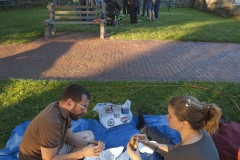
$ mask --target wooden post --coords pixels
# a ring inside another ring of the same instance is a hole
[[[105,20],[101,19],[100,24],[100,38],[103,39],[104,39],[105,35]]]
[[[48,2],[47,8],[48,8],[49,19],[53,19],[54,6],[52,2]]]
[[[50,3],[49,1],[48,6],[49,19],[51,19],[51,21],[54,21],[55,17],[54,16],[54,5],[51,1]],[[49,30],[50,34],[55,34],[56,33],[56,29],[55,24],[50,24],[50,32]]]
[[[104,7],[106,7],[106,3],[104,2],[102,2],[102,10],[103,12],[106,8]]]
[[[43,21],[44,29],[45,30],[44,37],[47,38],[45,39],[50,38],[51,33],[52,34],[55,34],[56,30],[55,26],[54,24],[50,24],[49,22],[53,22],[54,20],[54,6],[52,2],[49,2],[47,6],[48,12],[48,17],[49,17],[48,19]]]
[[[51,29],[49,23],[48,25],[48,21],[49,19],[45,20],[43,22],[45,32],[44,35],[45,39],[51,38],[50,37]]]
[[[104,38],[106,31],[106,3],[104,2],[102,2],[102,11],[101,15],[100,28],[100,38],[103,39],[104,39]]]

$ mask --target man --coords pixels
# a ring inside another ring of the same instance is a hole
[[[80,0],[80,5],[84,6],[88,5],[88,1],[90,0]],[[86,8],[82,8],[79,10],[83,11],[87,11]],[[87,16],[87,14],[81,14],[81,16]],[[82,19],[82,21],[86,21],[86,19]]]
[[[122,0],[122,6],[123,12],[122,16],[124,16],[128,14],[129,14],[128,0]]]
[[[140,6],[140,0],[128,0],[128,2],[130,13],[130,18],[131,24],[137,23],[138,22],[137,18],[138,10]]]
[[[65,89],[59,102],[54,102],[50,104],[33,119],[27,128],[25,132],[20,146],[19,155],[19,160],[35,160],[39,159],[47,160],[80,159],[86,157],[99,156],[105,145],[93,146],[94,136],[91,131],[84,131],[76,133],[72,132],[71,124],[71,120],[77,120],[83,116],[87,112],[87,108],[89,104],[90,97],[90,93],[83,87],[77,84],[72,84]]]
[[[159,12],[161,1],[162,0],[156,0],[155,3],[154,7],[155,19],[157,20],[159,17]]]
[[[106,4],[107,6],[108,4],[113,2],[115,6],[115,9],[117,9],[117,11],[121,11],[122,9],[122,8],[118,1],[116,0],[104,0],[104,1]],[[112,9],[112,8],[111,7],[111,9]]]
[[[119,12],[123,9],[122,8],[118,1],[117,0],[113,0],[113,2],[115,3],[115,7]]]
[[[143,0],[142,15],[140,16],[144,16],[145,14],[145,12],[147,4],[147,0]]]
[[[73,0],[73,2],[75,6],[79,6],[80,4],[79,0]],[[76,11],[81,11],[81,9],[80,8],[76,8]],[[81,16],[81,14],[77,14],[77,16]]]

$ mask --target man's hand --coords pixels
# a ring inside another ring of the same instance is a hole
[[[97,146],[92,143],[93,144],[89,144],[86,148],[85,146],[81,151],[78,151],[82,153],[80,154],[85,156],[83,157],[98,157],[103,150],[105,146],[105,145],[103,142],[101,145],[97,145]]]

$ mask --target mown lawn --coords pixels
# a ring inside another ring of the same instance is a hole
[[[191,8],[180,8],[172,9],[171,13],[165,8],[160,9],[160,10],[160,16],[158,20],[154,22],[148,22],[146,17],[139,16],[138,19],[142,21],[137,24],[130,24],[130,20],[129,16],[124,16],[118,27],[107,26],[107,32],[112,34],[110,38],[115,39],[144,40],[165,40],[188,41],[217,42],[227,42],[240,43],[240,25],[239,20],[231,18],[226,18],[207,13]],[[0,10],[0,43],[7,44],[17,44],[30,42],[43,35],[44,31],[42,21],[48,18],[47,9],[44,7],[36,7],[34,8],[20,8]],[[57,32],[99,32],[99,25],[56,25]]]

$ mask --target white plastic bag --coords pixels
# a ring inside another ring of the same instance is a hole
[[[150,148],[146,146],[141,143],[138,143],[138,147],[140,152],[143,153],[148,153],[153,154],[154,150],[153,150]],[[155,144],[158,142],[154,141],[149,141],[155,143]]]
[[[105,150],[97,157],[85,157],[84,160],[116,160],[117,157],[120,156],[124,148],[123,146],[119,146],[121,147],[112,148]]]
[[[131,102],[130,100],[126,100],[126,102],[122,105],[123,104],[105,103],[99,103],[92,109],[97,112],[98,112],[100,121],[106,129],[131,122],[132,118],[132,113],[130,109]]]

